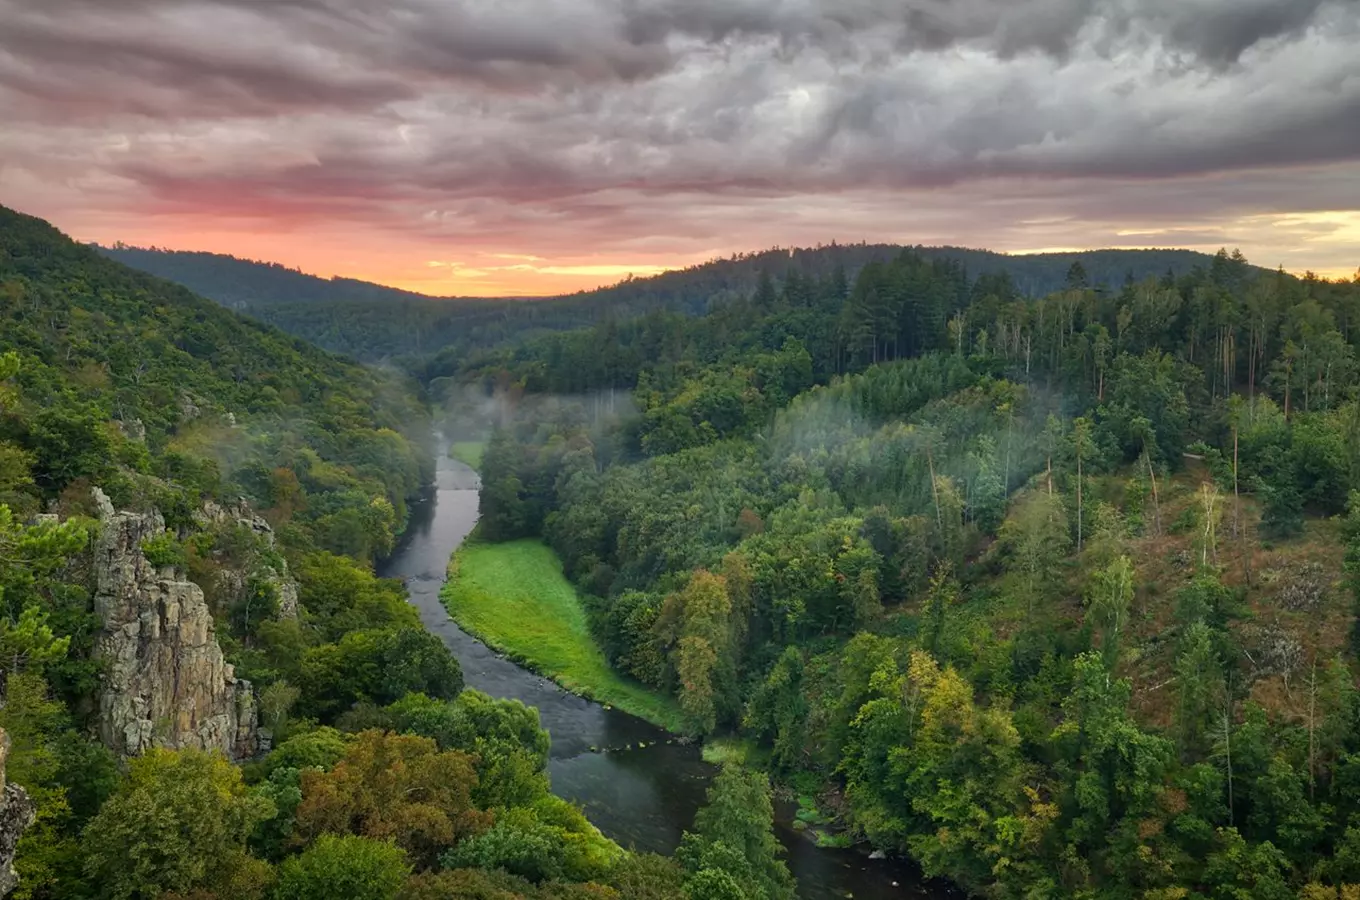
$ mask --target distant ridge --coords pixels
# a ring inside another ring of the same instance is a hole
[[[1110,250],[1014,255],[976,249],[885,244],[833,244],[811,248],[778,248],[733,256],[575,294],[532,300],[434,297],[349,278],[324,278],[276,264],[205,252],[137,248],[119,244],[97,250],[121,263],[178,283],[233,310],[245,312],[331,350],[370,360],[434,352],[450,346],[486,347],[510,337],[589,326],[606,318],[625,319],[657,311],[696,315],[753,291],[764,273],[779,281],[791,272],[825,279],[839,266],[851,280],[863,266],[911,251],[929,259],[952,259],[962,264],[971,278],[1005,272],[1020,295],[1041,296],[1064,288],[1071,265],[1080,261],[1091,287],[1117,291],[1128,279],[1183,275],[1212,263],[1211,255],[1182,249]]]
[[[182,251],[121,245],[95,247],[107,256],[132,267],[184,285],[231,308],[242,310],[287,303],[308,302],[458,301],[481,304],[497,299],[551,301],[606,295],[647,283],[688,282],[687,275],[725,270],[724,287],[734,288],[748,280],[753,287],[759,272],[767,269],[776,278],[789,268],[818,272],[827,260],[841,261],[850,276],[863,265],[910,249],[929,259],[946,258],[962,262],[972,276],[1007,271],[1020,294],[1040,295],[1061,289],[1071,264],[1081,261],[1093,286],[1109,288],[1120,286],[1129,274],[1136,280],[1169,272],[1180,275],[1213,261],[1210,254],[1181,249],[1113,249],[1025,254],[1009,254],[986,250],[946,246],[879,244],[828,245],[811,248],[774,249],[736,255],[599,288],[569,294],[531,298],[487,298],[429,295],[342,276],[322,277],[276,263],[202,251]]]
[[[437,299],[426,295],[359,280],[340,277],[325,278],[275,263],[201,251],[175,251],[118,244],[112,247],[94,246],[105,255],[129,266],[181,284],[232,309],[245,310],[282,303],[301,302],[381,302]]]

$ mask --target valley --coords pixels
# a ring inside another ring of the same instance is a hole
[[[0,900],[1360,900],[1360,0],[283,0],[0,0]]]
[[[523,668],[464,632],[450,621],[439,597],[440,560],[448,558],[476,523],[476,476],[452,461],[441,464],[438,491],[414,511],[411,527],[395,555],[380,570],[384,576],[403,579],[427,629],[441,637],[461,663],[469,686],[495,697],[518,700],[535,708],[553,741],[548,771],[555,794],[580,805],[595,824],[620,844],[655,853],[673,853],[680,842],[685,823],[693,820],[716,769],[702,761],[698,744],[676,741],[677,736],[626,713],[621,705],[606,706],[590,702]],[[867,852],[814,847],[810,836],[795,829],[790,803],[781,803],[776,830],[787,850],[790,867],[798,883],[799,896],[811,900],[832,900],[849,896],[871,900],[905,896],[954,897],[945,885],[921,885],[919,872],[906,863],[867,859]]]
[[[1059,894],[1219,897],[1234,884],[1258,896],[1315,900],[1349,887],[1349,780],[1354,712],[1356,422],[1356,284],[1265,273],[1226,251],[1189,271],[1097,290],[1078,258],[1058,291],[1029,298],[1010,277],[907,251],[848,270],[814,254],[696,309],[615,313],[592,325],[503,322],[477,340],[369,370],[77,246],[38,221],[6,212],[0,275],[6,314],[0,447],[7,646],[16,648],[0,723],[12,740],[6,775],[16,792],[15,868],[25,896],[176,897],[186,890],[272,900],[325,883],[341,857],[386,886],[381,897],[693,897],[701,884],[733,885],[743,899]],[[170,849],[147,828],[148,809],[211,842],[215,855]],[[123,845],[147,862],[119,869]]]

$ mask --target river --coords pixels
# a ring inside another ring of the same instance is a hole
[[[581,805],[598,828],[625,847],[668,854],[673,852],[703,801],[715,767],[703,762],[696,747],[675,743],[669,734],[642,720],[570,694],[553,683],[502,658],[452,623],[438,597],[450,555],[477,523],[477,474],[464,464],[442,456],[432,497],[412,506],[410,526],[395,554],[380,568],[383,576],[403,579],[426,628],[441,638],[460,661],[467,685],[495,697],[516,699],[538,708],[542,723],[552,737],[549,774],[554,792]],[[963,896],[945,886],[924,882],[912,865],[894,860],[872,860],[856,850],[821,849],[790,826],[790,810],[781,804],[776,827],[802,900],[924,898],[938,900]]]

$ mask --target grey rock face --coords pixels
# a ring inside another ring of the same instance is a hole
[[[208,528],[234,524],[243,527],[264,540],[269,549],[275,548],[275,535],[272,528],[265,519],[257,514],[243,501],[222,505],[210,500],[195,515],[195,519],[201,526]],[[286,562],[279,560],[280,569],[266,568],[253,574],[266,580],[275,590],[279,599],[278,617],[282,619],[297,619],[299,612],[298,585],[289,572]],[[229,594],[242,594],[245,590],[251,572],[236,570],[224,570],[219,576],[222,582],[221,587]]]
[[[17,886],[19,879],[13,865],[16,845],[24,830],[33,823],[35,816],[34,805],[22,787],[5,782],[5,764],[9,750],[9,740],[4,731],[0,729],[0,897],[6,896]]]
[[[145,444],[146,436],[145,426],[141,419],[137,418],[121,420],[116,423],[123,436],[129,440]]]
[[[232,760],[253,756],[259,747],[256,703],[249,682],[235,678],[233,667],[225,662],[202,590],[194,583],[178,579],[172,569],[156,570],[141,551],[142,540],[163,533],[164,521],[157,512],[146,515],[115,511],[107,496],[96,488],[95,499],[100,512],[101,529],[95,552],[95,610],[104,627],[96,640],[95,655],[107,669],[99,698],[101,739],[112,749],[126,755],[137,755],[154,746],[221,750]]]
[[[286,574],[277,578],[276,585],[279,595],[279,609],[278,614],[280,618],[294,620],[298,618],[299,609],[298,583]]]

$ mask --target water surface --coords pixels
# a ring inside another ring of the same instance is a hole
[[[478,479],[473,469],[441,455],[436,489],[430,498],[412,506],[410,525],[397,552],[381,567],[381,575],[402,578],[426,628],[440,637],[460,661],[467,685],[495,697],[516,699],[536,708],[552,739],[549,769],[553,792],[582,806],[595,826],[625,847],[669,854],[678,846],[683,831],[691,825],[716,768],[703,762],[696,747],[677,743],[669,734],[636,717],[572,695],[551,682],[512,663],[462,631],[446,614],[438,597],[450,555],[477,523]],[[781,805],[776,827],[803,900],[827,900],[852,897],[861,900],[913,897],[945,898],[962,896],[946,887],[924,881],[910,864],[893,860],[871,860],[860,851],[821,849],[791,827],[788,810]]]

